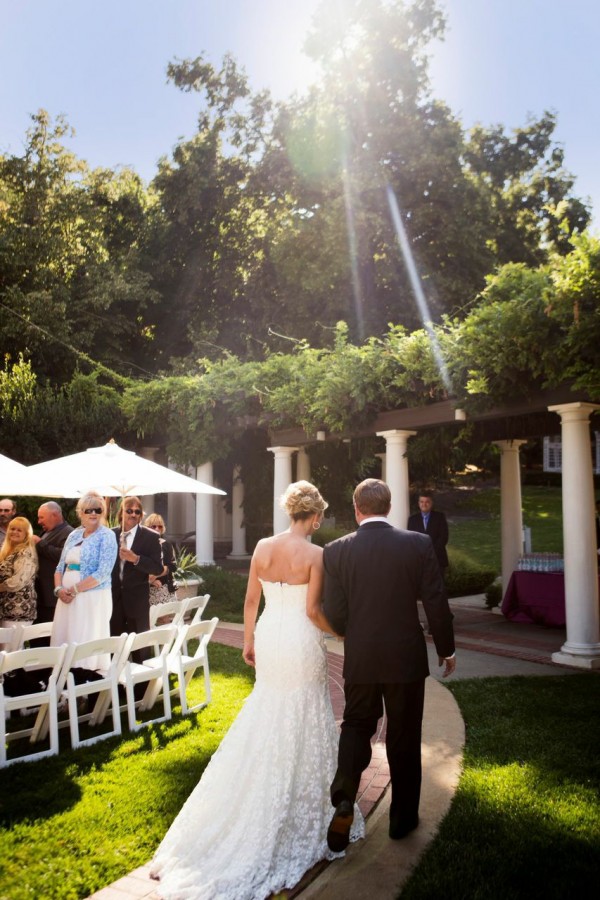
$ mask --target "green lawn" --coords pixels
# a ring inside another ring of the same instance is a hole
[[[123,739],[109,739],[91,747],[72,752],[69,748],[68,729],[61,729],[61,755],[32,763],[21,763],[0,771],[0,900],[72,900],[85,897],[147,862],[236,716],[253,683],[253,671],[243,663],[240,651],[211,643],[209,650],[214,701],[199,713],[158,726],[150,726],[134,736],[125,731]],[[193,680],[190,695],[202,696],[202,676]]]
[[[567,676],[472,680],[448,684],[458,702],[466,724],[466,745],[463,774],[450,810],[438,834],[400,894],[402,900],[429,900],[440,895],[446,900],[530,900],[562,900],[569,897],[588,897],[596,893],[600,877],[600,681],[596,673]]]
[[[460,492],[456,507],[456,514],[450,514],[450,546],[463,552],[473,563],[492,568],[499,572],[501,568],[500,488],[491,487],[477,492]],[[563,546],[562,521],[562,495],[561,488],[533,486],[522,488],[523,523],[531,528],[533,552],[562,552]]]
[[[550,900],[589,895],[600,875],[600,694],[597,674],[552,677],[468,680],[449,685],[460,706],[467,728],[463,774],[453,804],[438,834],[402,892],[402,900],[427,900],[440,894],[447,900],[508,900],[541,897]],[[252,672],[242,663],[239,651],[211,644],[214,702],[197,715],[145,730],[137,736],[111,740],[74,752],[64,748],[59,757],[0,771],[0,900],[72,900],[85,897],[147,861],[220,742],[252,686]]]

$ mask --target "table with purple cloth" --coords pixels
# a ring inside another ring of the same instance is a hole
[[[565,600],[564,573],[550,573],[526,571],[515,571],[511,577],[501,607],[502,614],[511,621],[544,625],[554,627],[565,627]]]

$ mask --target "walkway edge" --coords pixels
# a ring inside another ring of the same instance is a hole
[[[366,838],[350,846],[344,859],[332,862],[319,876],[300,893],[301,899],[324,898],[331,900],[374,900],[394,900],[437,831],[450,806],[461,775],[465,735],[464,723],[457,703],[449,690],[433,678],[428,678],[426,682],[425,710],[422,741],[423,773],[419,828],[403,841],[391,841],[388,836],[390,792],[388,787],[381,801],[366,821]]]

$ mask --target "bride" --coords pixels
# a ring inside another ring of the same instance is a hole
[[[260,900],[295,885],[317,861],[336,857],[327,848],[326,835],[331,813],[329,786],[336,769],[338,735],[329,696],[326,655],[322,630],[332,631],[321,610],[322,550],[306,540],[320,525],[327,505],[314,485],[302,480],[289,486],[280,503],[291,518],[289,530],[259,542],[252,558],[244,609],[244,660],[257,669],[254,689],[158,849],[151,867],[151,875],[160,880],[159,895],[171,900]],[[356,808],[351,840],[364,835],[364,821]],[[256,625],[261,592],[265,598],[265,609]]]

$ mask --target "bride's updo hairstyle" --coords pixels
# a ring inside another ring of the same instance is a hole
[[[309,482],[302,480],[289,485],[287,489],[280,499],[280,506],[294,522],[305,520],[316,514],[323,513],[328,506],[317,488]]]

